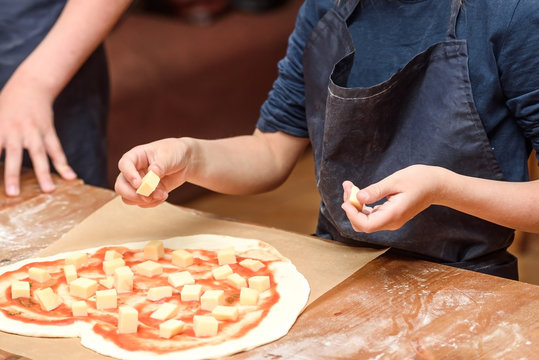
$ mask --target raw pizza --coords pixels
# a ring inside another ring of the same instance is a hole
[[[214,235],[195,235],[96,248],[61,254],[49,257],[25,260],[0,269],[0,330],[21,335],[45,337],[80,337],[82,345],[104,355],[125,359],[195,359],[219,357],[245,350],[276,340],[286,334],[306,304],[309,293],[309,285],[293,264],[267,243],[256,240]]]

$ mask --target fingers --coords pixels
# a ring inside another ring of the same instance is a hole
[[[22,163],[22,152],[23,150],[18,139],[11,138],[5,145],[5,154],[4,175],[5,191],[7,196],[18,196],[20,193],[20,174]]]
[[[162,184],[159,184],[155,191],[147,197],[136,193],[136,189],[131,184],[125,177],[123,173],[120,173],[117,178],[114,189],[116,193],[120,195],[124,203],[130,205],[136,205],[143,208],[154,207],[162,203],[168,198],[168,194],[165,190]]]
[[[47,152],[52,162],[54,167],[61,177],[67,180],[73,180],[78,176],[69,165],[66,157],[59,140],[55,132],[51,131],[44,137],[45,147]]]

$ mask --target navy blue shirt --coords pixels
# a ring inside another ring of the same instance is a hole
[[[467,40],[469,56],[469,74],[476,107],[494,152],[506,179],[510,181],[523,181],[528,179],[527,160],[532,147],[539,152],[539,0],[466,0],[459,14],[456,32],[458,38]],[[386,80],[419,53],[434,43],[445,40],[450,10],[450,0],[364,0],[349,20],[349,28],[356,50],[353,67],[348,82],[348,87],[370,87]],[[279,75],[268,98],[262,107],[257,128],[264,132],[280,131],[296,137],[308,137],[305,107],[302,59],[304,47],[314,27],[322,16],[336,3],[332,0],[306,0],[299,12],[294,31],[290,37],[286,57],[279,62]]]

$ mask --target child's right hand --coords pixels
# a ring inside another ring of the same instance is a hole
[[[153,207],[158,205],[167,199],[169,192],[183,184],[186,180],[187,160],[187,146],[183,139],[169,138],[134,147],[123,155],[118,164],[120,172],[115,183],[115,190],[117,194],[121,196],[124,203],[131,205],[136,205],[142,207]],[[155,191],[148,197],[135,193],[142,181],[142,177],[151,170],[160,177],[160,181]]]

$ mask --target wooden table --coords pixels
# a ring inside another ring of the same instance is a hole
[[[279,340],[247,352],[234,355],[232,359],[449,359],[539,359],[539,287],[426,262],[382,255],[308,306],[287,335]],[[41,194],[31,172],[23,172],[23,192],[18,198],[6,198],[2,190],[0,196],[0,261],[6,263],[30,256],[56,240],[94,211],[114,197],[113,191],[85,185],[78,181],[67,182],[56,179],[58,189],[51,195]],[[22,358],[0,350],[0,360]],[[199,214],[202,218],[212,215]]]

